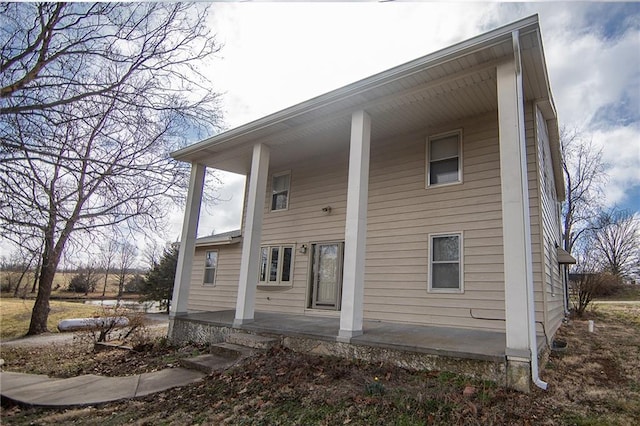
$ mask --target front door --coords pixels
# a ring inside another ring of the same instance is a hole
[[[339,310],[341,297],[342,281],[343,243],[318,243],[311,245],[312,251],[311,286],[311,307],[317,309]]]

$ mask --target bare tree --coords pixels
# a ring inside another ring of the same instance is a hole
[[[593,250],[598,256],[602,269],[621,279],[629,279],[636,271],[640,255],[640,221],[629,211],[611,209],[601,212],[593,222],[592,228],[593,236]]]
[[[0,284],[2,287],[3,292],[13,292],[13,297],[17,297],[22,294],[26,294],[26,289],[21,291],[22,282],[24,281],[32,267],[34,261],[34,257],[20,248],[1,258],[0,259],[0,269],[4,282]]]
[[[169,202],[183,199],[188,170],[168,157],[168,152],[185,145],[187,137],[193,138],[216,130],[220,117],[216,94],[199,67],[220,49],[206,26],[206,5],[163,3],[72,3],[8,3],[0,4],[0,228],[1,235],[19,246],[24,239],[38,239],[42,247],[38,292],[28,334],[46,332],[52,281],[67,243],[97,230],[117,224],[136,230],[155,230],[161,225]]]
[[[121,241],[118,245],[117,261],[118,285],[118,299],[121,298],[123,293],[126,279],[133,265],[136,260],[137,252],[136,246],[126,241]]]
[[[20,247],[10,255],[9,259],[3,259],[3,265],[2,269],[6,269],[6,277],[8,280],[8,286],[7,290],[11,291],[11,287],[15,285],[13,292],[13,297],[26,294],[26,285],[24,291],[21,291],[22,283],[31,271],[36,260],[37,253],[30,252],[24,248]]]
[[[101,247],[100,258],[101,256],[101,265],[104,271],[104,280],[103,284],[102,297],[105,297],[108,280],[115,257],[116,256],[117,246],[116,242],[112,239],[109,239],[106,244]]]
[[[564,173],[566,188],[566,199],[563,205],[563,233],[564,249],[570,253],[583,233],[587,231],[591,220],[601,208],[600,197],[602,193],[602,185],[606,182],[605,164],[602,159],[602,149],[596,147],[591,139],[587,139],[577,130],[570,130],[563,128],[560,135],[563,154],[562,166]]]
[[[603,272],[582,272],[571,274],[574,278],[571,287],[571,298],[574,312],[578,317],[582,317],[590,304],[595,298],[609,295],[614,293],[620,287],[620,279],[611,273]]]

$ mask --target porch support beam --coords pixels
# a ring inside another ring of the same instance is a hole
[[[345,244],[340,325],[338,340],[348,342],[351,338],[362,334],[363,320],[364,277],[365,267],[367,214],[371,121],[369,114],[362,110],[352,113],[347,200],[345,232]]]
[[[521,68],[517,33],[513,35],[514,45],[514,56],[512,61],[497,66],[497,83],[501,184],[503,233],[505,293],[506,351],[508,362],[509,386],[524,391],[529,391],[531,368],[537,369],[537,345],[536,341],[531,242],[531,235],[524,113],[524,103]]]
[[[173,293],[170,309],[170,316],[174,317],[179,314],[187,313],[188,299],[191,281],[191,274],[194,255],[203,190],[206,167],[196,162],[192,163],[187,197],[179,250]]]
[[[262,227],[266,193],[270,154],[269,149],[266,145],[258,143],[254,146],[252,156],[251,173],[249,177],[248,193],[245,224],[243,234],[243,243],[235,317],[234,325],[241,325],[254,321],[255,299],[258,275]]]

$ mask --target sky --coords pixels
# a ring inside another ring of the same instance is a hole
[[[212,5],[209,23],[223,49],[207,66],[207,72],[214,85],[213,90],[221,93],[225,125],[230,129],[340,87],[533,14],[539,16],[549,76],[560,124],[579,131],[603,150],[603,158],[607,165],[608,182],[604,190],[605,204],[640,212],[640,3],[600,2],[545,2],[527,3],[442,2],[272,3],[251,2],[247,3],[216,3]],[[217,205],[202,210],[198,235],[203,236],[239,228],[245,177],[230,174],[218,173],[223,185],[219,188],[220,200]],[[176,211],[171,217],[168,238],[174,240],[179,238],[183,213]]]

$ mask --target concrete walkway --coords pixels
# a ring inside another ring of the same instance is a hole
[[[46,376],[11,372],[0,372],[0,393],[3,397],[19,403],[35,406],[54,407],[61,407],[91,405],[144,396],[169,389],[198,382],[204,377],[204,373],[183,368],[169,368],[160,371],[124,377],[107,377],[92,375],[86,375],[65,379],[57,379]]]
[[[86,375],[64,379],[51,378],[47,376],[12,372],[0,371],[0,395],[15,402],[32,406],[55,407],[81,406],[105,403],[125,399],[139,397],[198,382],[206,375],[202,372],[184,368],[168,368],[160,371],[123,377],[108,377],[93,375]],[[1,346],[39,347],[54,344],[69,344],[73,342],[75,333],[48,333],[43,335],[22,338],[1,342]],[[148,315],[148,329],[152,334],[166,335],[168,322],[167,315]]]

